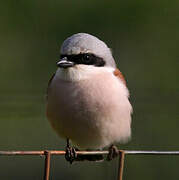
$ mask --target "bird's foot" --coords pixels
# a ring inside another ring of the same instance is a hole
[[[70,162],[71,165],[75,159],[76,161],[77,155],[75,148],[70,146],[67,146],[66,148],[65,159],[69,162]]]
[[[107,156],[107,160],[109,161],[115,158],[119,155],[119,151],[117,147],[113,145],[112,144],[109,148],[109,152]]]
[[[76,151],[80,151],[79,150],[75,148],[70,146],[70,141],[67,137],[67,144],[66,148],[65,159],[71,164],[75,161],[86,161],[84,160],[91,161],[97,161],[95,162],[103,161],[104,159],[103,155],[90,155],[78,154],[78,156]]]

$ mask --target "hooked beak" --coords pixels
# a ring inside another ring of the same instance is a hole
[[[57,62],[57,66],[61,68],[67,68],[72,67],[76,64],[75,63],[71,61],[67,61],[69,60],[65,57],[61,59],[59,60],[61,61]]]

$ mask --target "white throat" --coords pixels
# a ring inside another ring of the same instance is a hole
[[[77,81],[87,79],[91,77],[93,75],[106,72],[113,72],[114,70],[114,68],[108,67],[98,67],[86,65],[76,65],[76,66],[65,69],[61,68],[58,68],[56,72],[56,77],[65,81]]]

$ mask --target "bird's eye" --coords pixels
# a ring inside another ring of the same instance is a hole
[[[90,64],[92,62],[92,58],[91,58],[90,54],[83,54],[83,59],[85,64]]]
[[[87,61],[90,57],[90,55],[88,54],[84,54],[84,57]]]

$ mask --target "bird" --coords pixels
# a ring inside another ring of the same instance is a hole
[[[60,51],[60,60],[56,63],[57,69],[49,81],[47,91],[46,115],[52,127],[59,136],[67,140],[66,153],[68,154],[65,158],[71,162],[76,158],[75,149],[71,147],[70,142],[77,148],[84,150],[100,150],[105,148],[109,148],[113,154],[117,153],[115,143],[126,143],[131,137],[131,117],[133,109],[129,99],[129,91],[126,85],[126,81],[121,71],[117,67],[110,48],[100,39],[88,33],[77,33],[67,38],[62,44]],[[108,159],[113,159],[111,155]]]

